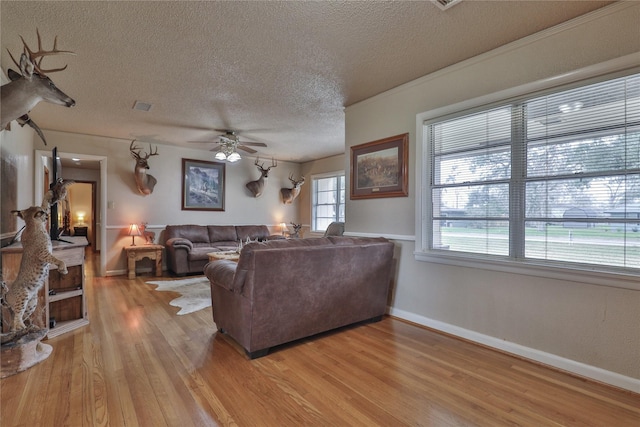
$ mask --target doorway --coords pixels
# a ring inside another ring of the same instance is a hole
[[[70,234],[76,236],[85,236],[94,252],[99,252],[96,248],[96,189],[97,185],[96,181],[85,181],[74,179],[75,183],[69,187],[68,192],[70,215]]]
[[[94,182],[95,187],[92,191],[95,204],[92,221],[93,229],[93,242],[92,251],[99,251],[99,263],[98,274],[105,277],[106,271],[106,228],[104,224],[106,220],[107,169],[107,157],[74,153],[66,153],[58,151],[58,158],[61,159],[63,170],[66,164],[68,170],[74,169],[69,162],[86,162],[94,165],[96,179],[85,179],[81,176],[75,175],[66,176],[64,169],[61,176],[67,179],[72,179],[77,182]],[[44,180],[47,166],[51,164],[52,153],[48,151],[37,150],[35,157],[35,204],[40,205],[45,189]]]

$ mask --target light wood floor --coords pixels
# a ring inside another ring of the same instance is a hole
[[[1,404],[0,423],[3,427],[14,426],[250,426],[573,426],[640,427],[640,395],[590,382],[391,318],[375,323],[348,328],[280,348],[265,357],[250,361],[232,340],[214,331],[211,308],[187,315],[175,316],[178,309],[168,304],[177,294],[156,291],[144,282],[156,278],[147,275],[130,281],[125,278],[87,278],[90,325],[48,341],[54,348],[52,355],[43,363],[0,382]]]

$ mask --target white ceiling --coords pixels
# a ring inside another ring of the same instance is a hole
[[[23,49],[19,35],[36,48],[36,27],[40,30],[45,48],[52,48],[53,36],[58,35],[58,48],[74,51],[77,56],[46,57],[42,66],[50,68],[68,64],[67,70],[49,75],[56,84],[78,103],[71,109],[40,102],[29,115],[41,128],[145,142],[211,149],[214,144],[189,144],[190,140],[214,141],[217,128],[238,130],[242,140],[268,143],[268,147],[259,149],[258,155],[299,162],[344,153],[344,107],[360,101],[417,78],[612,3],[612,1],[494,1],[465,0],[444,12],[430,1],[250,1],[44,1],[0,1],[2,69],[15,68],[7,52],[7,48],[17,57]],[[153,104],[150,112],[132,110],[135,100]]]

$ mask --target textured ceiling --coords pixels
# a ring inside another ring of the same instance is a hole
[[[189,144],[191,140],[214,141],[217,129],[236,129],[244,140],[268,143],[268,147],[259,149],[258,155],[299,162],[344,153],[344,107],[435,71],[612,3],[608,1],[464,1],[443,12],[430,1],[315,1],[311,2],[169,1],[162,2],[140,1],[0,1],[2,69],[14,67],[6,49],[17,55],[23,49],[19,35],[35,48],[35,29],[39,28],[45,47],[51,48],[53,36],[58,35],[58,48],[75,51],[76,56],[47,57],[42,66],[51,67],[68,64],[66,71],[51,74],[52,80],[78,103],[73,109],[41,103],[30,114],[41,128],[147,142],[210,149],[214,144]],[[132,110],[135,100],[153,104],[150,112]]]

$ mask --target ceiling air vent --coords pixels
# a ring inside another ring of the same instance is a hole
[[[461,2],[463,0],[431,0],[432,2],[438,6],[441,10],[445,10]]]
[[[151,110],[152,105],[149,103],[139,101],[135,101],[133,108],[135,110],[143,111],[147,112]]]

